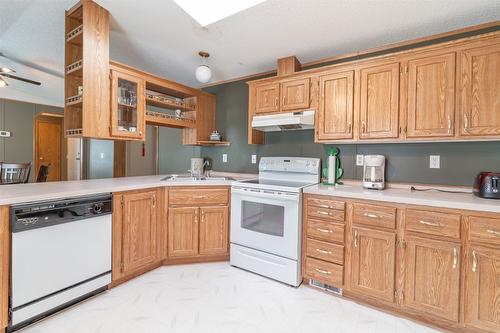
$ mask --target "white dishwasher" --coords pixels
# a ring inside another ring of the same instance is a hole
[[[11,290],[9,331],[13,331],[106,289],[111,280],[112,212],[112,204],[111,193],[87,197],[74,198],[48,202],[39,202],[23,205],[12,206],[10,214],[11,226]]]

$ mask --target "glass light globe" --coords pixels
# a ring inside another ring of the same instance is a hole
[[[197,81],[199,81],[201,83],[205,83],[209,82],[212,76],[212,73],[210,68],[206,65],[201,65],[196,68],[195,74]]]

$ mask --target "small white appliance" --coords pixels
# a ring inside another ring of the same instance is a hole
[[[111,282],[112,210],[112,202],[110,193],[89,197],[65,199],[59,201],[41,202],[11,206],[11,292],[9,305],[10,319],[8,331],[11,332],[97,293],[104,291]]]
[[[274,279],[293,286],[299,286],[302,281],[301,270],[302,188],[319,182],[320,176],[320,160],[315,158],[266,157],[260,159],[258,179],[234,183],[232,187],[231,202],[231,229],[230,264]]]
[[[383,190],[385,187],[385,156],[381,155],[364,155],[363,182],[363,187],[369,189]]]
[[[314,118],[315,110],[307,110],[299,112],[281,113],[269,115],[253,116],[252,121],[252,128],[260,131],[267,132],[278,131],[291,130],[314,129]]]

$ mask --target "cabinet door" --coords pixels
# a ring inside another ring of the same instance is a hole
[[[406,268],[406,280],[405,305],[419,311],[448,320],[457,322],[459,317],[460,269],[460,245],[452,242],[423,239],[415,237],[411,237],[407,239]]]
[[[0,330],[9,325],[9,295],[10,261],[11,257],[10,252],[10,239],[9,214],[9,206],[0,206],[0,258],[1,262],[0,271]]]
[[[338,73],[327,75],[320,77],[320,96],[318,122],[316,125],[318,129],[318,140],[344,139],[353,139],[352,127],[354,111],[353,104],[354,82],[354,71],[348,71],[346,72]]]
[[[198,228],[199,208],[195,207],[184,207],[180,208],[169,208],[168,221],[168,256],[173,257],[194,256],[198,255]]]
[[[360,135],[360,139],[373,139],[394,138],[398,138],[399,120],[399,63],[392,63],[383,65],[361,69],[360,74],[361,81],[360,92],[360,126],[361,130]]]
[[[255,87],[255,113],[264,113],[279,112],[279,83],[274,83],[266,84]]]
[[[461,119],[460,134],[463,136],[477,136],[500,135],[500,44],[495,44],[466,50],[461,52],[460,86],[461,114]]]
[[[199,255],[209,255],[228,254],[228,206],[219,206],[217,207],[200,207],[201,219],[199,230]]]
[[[353,241],[351,283],[351,289],[360,293],[386,301],[394,302],[395,280],[395,250],[396,234],[393,232],[386,232],[373,230],[362,228],[352,228]]]
[[[480,247],[473,246],[467,250],[466,287],[465,312],[465,322],[467,326],[491,332],[500,332],[500,250],[496,250]]]
[[[453,125],[454,121],[455,99],[455,53],[449,53],[449,54],[430,56],[413,59],[408,62],[408,84],[407,97],[408,101],[407,110],[407,137],[419,138],[420,137],[446,137],[454,135]]]
[[[286,81],[281,84],[281,111],[284,111],[309,108],[310,85],[309,78],[305,78],[307,79],[302,79],[290,81]]]
[[[116,71],[112,71],[111,100],[111,135],[117,137],[145,140],[145,102],[144,93],[145,85],[143,80],[132,75]]]
[[[157,259],[157,232],[156,228],[157,224],[157,215],[156,208],[157,192],[154,190],[141,192],[123,194],[123,211],[122,219],[123,223],[122,240],[122,273],[128,273],[147,265],[154,263]]]

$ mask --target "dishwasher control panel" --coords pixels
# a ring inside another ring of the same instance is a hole
[[[38,202],[12,206],[10,212],[11,231],[14,233],[39,228],[86,219],[99,215],[112,214],[112,198],[111,194],[102,194],[89,197],[80,197],[48,202]]]

